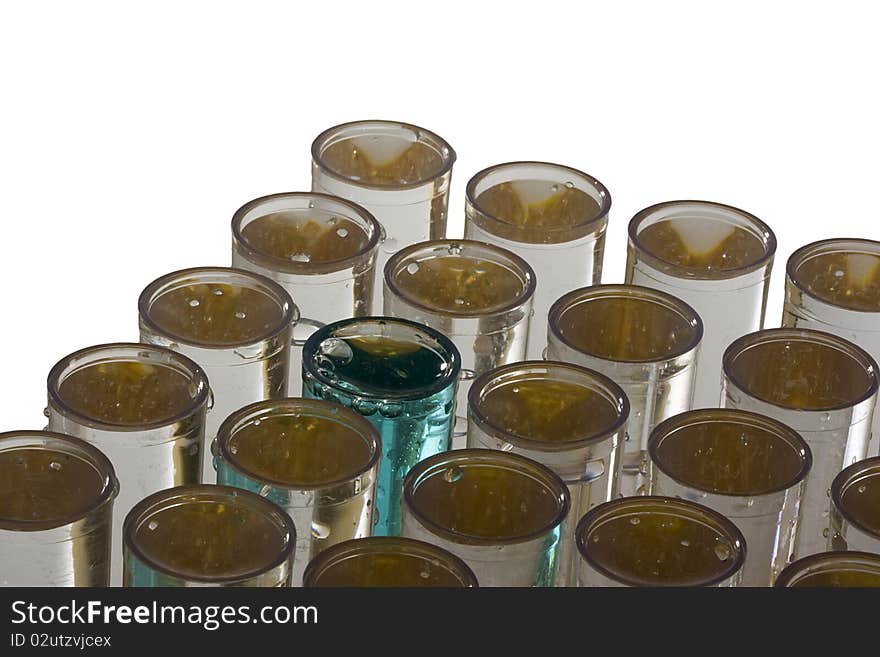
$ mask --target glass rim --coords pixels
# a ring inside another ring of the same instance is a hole
[[[217,449],[227,464],[244,476],[279,489],[302,491],[314,491],[328,489],[347,483],[364,475],[376,466],[381,456],[381,439],[377,429],[362,416],[342,405],[323,400],[287,397],[287,398],[264,400],[248,404],[229,415],[222,423],[218,429],[216,437]],[[344,477],[315,484],[300,484],[268,478],[251,471],[239,463],[237,457],[230,452],[228,443],[244,425],[258,415],[269,413],[271,417],[285,417],[297,412],[304,417],[317,417],[335,422],[350,429],[359,435],[370,448],[370,456],[366,463]]]
[[[706,587],[717,585],[737,574],[741,569],[746,560],[747,545],[743,534],[731,520],[709,507],[683,499],[650,495],[618,498],[598,505],[589,510],[578,522],[575,531],[575,542],[581,558],[602,575],[614,581],[631,586],[644,586],[645,584],[624,574],[614,573],[593,558],[587,544],[587,533],[598,524],[631,508],[645,507],[654,509],[663,508],[669,509],[696,522],[711,521],[710,527],[727,538],[736,552],[736,556],[726,568],[715,576],[691,585]],[[703,521],[696,518],[703,516]]]
[[[578,178],[598,191],[601,200],[592,199],[597,202],[599,209],[598,213],[587,220],[575,224],[563,226],[542,226],[539,232],[554,234],[576,231],[582,231],[592,226],[599,227],[608,220],[612,200],[610,192],[604,184],[596,178],[585,172],[566,165],[551,162],[532,160],[519,160],[499,163],[486,167],[475,174],[470,178],[466,186],[466,202],[492,224],[515,228],[519,226],[484,210],[477,202],[478,195],[475,190],[481,181],[493,173],[507,169],[514,169],[522,167],[540,167],[545,170],[568,174],[560,177],[560,183],[564,182],[561,178],[570,177]]]
[[[880,555],[866,552],[848,550],[850,551],[828,551],[811,554],[796,560],[788,565],[780,572],[775,581],[774,587],[781,588],[786,588],[797,584],[800,579],[811,575],[838,572],[842,570],[850,570],[854,567],[860,566],[880,577]]]
[[[417,463],[405,476],[403,484],[403,505],[421,525],[435,535],[454,543],[481,547],[517,545],[540,538],[562,524],[569,512],[571,504],[569,489],[563,480],[550,468],[530,458],[510,452],[479,448],[464,448],[437,453]],[[415,500],[416,489],[426,478],[435,476],[458,463],[468,466],[479,464],[499,467],[525,475],[552,493],[557,502],[558,509],[554,517],[538,529],[515,537],[495,538],[477,536],[457,531],[436,523],[420,509]]]
[[[234,241],[244,251],[249,261],[286,273],[307,275],[329,273],[345,269],[358,261],[378,247],[383,229],[373,214],[363,207],[347,199],[319,192],[282,192],[259,197],[247,202],[238,209],[232,217],[231,228]],[[288,199],[292,201],[297,200],[314,200],[326,204],[337,204],[347,209],[351,213],[342,217],[347,220],[358,219],[370,227],[367,243],[355,253],[344,257],[328,260],[301,262],[275,256],[258,249],[244,236],[242,224],[247,214],[265,204]]]
[[[177,343],[198,348],[222,351],[261,343],[276,338],[300,319],[299,310],[289,293],[280,284],[265,276],[246,270],[228,267],[201,266],[183,269],[170,272],[155,279],[144,288],[138,299],[139,318],[151,331],[171,339]],[[260,334],[254,339],[220,345],[172,333],[156,323],[150,312],[152,304],[165,294],[176,289],[176,284],[230,284],[217,281],[218,277],[237,277],[238,282],[232,284],[265,294],[273,299],[280,306],[281,316],[277,326]],[[189,278],[192,282],[184,283]]]
[[[557,339],[571,349],[605,362],[634,364],[659,363],[678,358],[695,350],[702,342],[704,327],[702,319],[695,309],[682,299],[660,290],[632,284],[597,284],[576,289],[564,294],[552,304],[548,313],[548,326],[551,333]],[[693,334],[686,344],[679,348],[671,351],[662,358],[634,359],[613,359],[584,350],[570,341],[559,329],[559,323],[563,315],[577,305],[604,298],[626,298],[657,305],[668,311],[678,314],[692,329]]]
[[[70,514],[49,520],[19,519],[0,516],[0,530],[19,531],[43,531],[62,527],[84,519],[115,500],[120,490],[120,485],[111,461],[101,450],[92,444],[74,436],[46,430],[14,430],[0,433],[0,452],[15,451],[22,449],[36,449],[42,451],[53,451],[76,457],[89,463],[102,479],[103,484],[96,498],[84,511]]]
[[[373,324],[381,326],[393,324],[404,326],[415,332],[424,333],[437,343],[446,353],[445,361],[450,365],[444,371],[443,376],[432,382],[413,390],[387,391],[381,395],[382,400],[405,401],[417,400],[428,397],[441,391],[458,381],[461,365],[460,353],[450,338],[441,332],[420,323],[400,318],[385,316],[367,316],[342,319],[325,325],[311,334],[303,347],[303,371],[325,386],[349,396],[355,396],[376,399],[379,395],[368,395],[356,392],[339,384],[337,379],[329,379],[314,366],[313,358],[318,346],[323,340],[334,337],[334,331],[352,326]]]
[[[457,158],[456,152],[447,141],[434,132],[411,123],[384,119],[362,119],[334,125],[321,132],[312,142],[311,153],[313,163],[328,175],[340,181],[362,188],[374,190],[400,191],[419,188],[433,183],[450,172]],[[426,142],[440,154],[443,160],[443,166],[430,176],[416,182],[385,185],[371,184],[342,175],[327,165],[323,157],[324,149],[330,139],[347,130],[360,127],[386,128],[396,128],[410,131],[418,137],[413,143]]]
[[[777,408],[807,412],[837,411],[851,408],[860,404],[874,396],[878,390],[878,366],[873,357],[860,347],[838,336],[822,331],[812,329],[780,327],[756,331],[737,338],[726,349],[722,358],[722,371],[724,376],[741,390],[752,397]],[[817,343],[825,347],[840,352],[862,366],[871,382],[864,393],[848,403],[807,409],[795,408],[777,403],[755,394],[732,372],[732,367],[736,359],[750,349],[757,346],[782,341],[799,341]]]
[[[658,423],[651,432],[648,442],[648,453],[651,463],[666,475],[678,483],[699,491],[730,498],[764,496],[785,491],[795,486],[805,479],[811,469],[813,460],[812,452],[808,444],[798,432],[776,419],[746,410],[725,408],[701,408],[688,410],[670,417]],[[759,429],[775,437],[792,449],[800,458],[800,467],[794,475],[782,482],[759,490],[737,492],[709,490],[684,477],[681,472],[673,472],[658,452],[662,443],[673,436],[678,430],[709,423],[716,424],[734,424]]]
[[[735,206],[711,201],[687,199],[682,199],[662,202],[646,207],[635,214],[628,224],[628,235],[630,242],[638,252],[641,259],[646,260],[654,267],[667,272],[684,273],[687,278],[699,280],[721,280],[734,278],[760,269],[774,258],[777,248],[777,240],[775,234],[767,224],[756,216]],[[764,249],[760,258],[754,262],[736,267],[708,272],[705,268],[679,265],[659,257],[644,247],[639,238],[639,229],[643,222],[661,210],[687,205],[692,204],[736,215],[758,231],[763,237],[762,241]]]
[[[471,588],[479,588],[477,578],[467,563],[455,554],[436,545],[412,538],[399,536],[371,536],[362,538],[350,539],[331,546],[321,552],[308,563],[303,575],[303,587],[308,588],[321,587],[320,578],[338,564],[350,558],[373,554],[398,554],[425,558],[433,561],[432,566],[440,565],[444,570],[458,579],[462,587]]]
[[[830,492],[833,506],[839,512],[846,522],[867,534],[880,540],[880,531],[866,527],[863,522],[853,516],[850,510],[844,503],[844,495],[852,486],[869,477],[877,477],[880,482],[880,456],[875,456],[858,461],[845,468],[836,475],[831,485]]]
[[[850,312],[870,315],[880,312],[880,308],[874,311],[851,307],[822,297],[809,290],[799,276],[799,268],[814,257],[825,254],[836,247],[842,247],[832,252],[861,253],[873,255],[880,258],[880,242],[864,238],[853,238],[841,237],[818,240],[802,246],[795,250],[789,257],[786,263],[786,279],[803,294],[822,303]],[[865,251],[857,251],[857,247],[862,247]],[[851,248],[842,248],[849,244]]]
[[[468,414],[481,429],[497,437],[503,436],[504,441],[523,448],[544,452],[563,452],[576,449],[608,439],[626,426],[630,411],[630,403],[625,393],[619,385],[608,377],[594,370],[571,363],[551,360],[527,360],[505,364],[483,373],[474,380],[468,392]],[[506,382],[520,380],[516,378],[517,371],[538,372],[546,370],[548,381],[551,371],[566,370],[578,375],[584,387],[594,391],[601,387],[605,389],[600,391],[616,396],[619,407],[616,418],[610,426],[587,436],[566,441],[552,442],[539,440],[511,433],[492,421],[483,411],[480,398],[487,388],[497,383],[499,379],[509,373],[510,377]]]
[[[385,283],[395,295],[421,310],[431,313],[455,317],[480,317],[500,315],[515,310],[533,298],[537,284],[535,271],[523,258],[508,250],[493,244],[466,239],[440,239],[419,242],[400,249],[390,257],[385,266],[383,276]],[[491,254],[492,258],[485,257],[479,258],[514,270],[522,284],[522,290],[514,299],[501,306],[487,310],[442,310],[427,304],[412,296],[398,285],[394,273],[407,259],[414,259],[420,255],[427,255],[440,248],[451,248],[455,246],[480,251]]]
[[[292,519],[279,507],[269,500],[247,490],[218,484],[186,484],[158,491],[147,496],[132,507],[125,517],[122,529],[123,545],[141,561],[155,571],[182,581],[221,583],[245,581],[275,570],[291,559],[296,541],[296,531]],[[269,563],[240,574],[232,575],[200,575],[180,573],[155,562],[140,548],[135,536],[137,527],[158,511],[177,506],[181,496],[199,497],[227,504],[248,505],[253,512],[266,515],[276,527],[284,543],[281,553]]]
[[[73,418],[80,424],[101,430],[117,432],[136,432],[171,426],[197,413],[199,409],[207,404],[210,394],[208,378],[204,370],[193,360],[181,353],[162,346],[144,343],[115,342],[96,345],[80,349],[65,356],[52,367],[47,378],[47,390],[50,403],[55,405],[64,415]],[[60,387],[69,375],[84,368],[105,362],[134,361],[140,362],[138,356],[144,352],[151,352],[178,364],[181,368],[175,368],[170,364],[159,361],[156,364],[178,372],[185,371],[192,384],[196,386],[196,391],[185,409],[164,419],[134,424],[109,422],[90,417],[72,408],[63,398],[60,393]],[[108,352],[105,358],[88,362],[66,372],[77,360],[99,357],[103,352]],[[125,351],[128,355],[111,355],[115,351]]]

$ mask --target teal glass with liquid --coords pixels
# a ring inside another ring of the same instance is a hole
[[[350,408],[366,418],[380,432],[382,448],[373,515],[373,536],[397,536],[401,529],[401,496],[404,477],[415,464],[430,456],[450,449],[452,432],[455,421],[455,400],[461,366],[460,354],[453,343],[441,333],[419,323],[388,317],[368,317],[347,319],[324,326],[309,338],[303,350],[303,397],[338,403]]]

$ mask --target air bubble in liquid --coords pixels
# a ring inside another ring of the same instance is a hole
[[[414,275],[419,271],[420,267],[418,263],[413,262],[408,265],[407,264],[406,270],[409,274]]]

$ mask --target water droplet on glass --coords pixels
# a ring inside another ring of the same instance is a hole
[[[828,528],[824,528],[822,534],[824,538],[828,538],[830,532]]]
[[[382,403],[379,407],[379,411],[382,416],[388,418],[395,418],[400,416],[403,411],[403,405],[396,403]]]
[[[458,244],[450,244],[447,250],[449,254],[452,255],[457,256],[461,254],[461,246]]]
[[[460,468],[456,466],[453,466],[444,471],[443,476],[444,481],[448,483],[452,483],[456,482],[460,480],[462,476],[462,472]]]
[[[308,207],[309,209],[313,209],[317,206],[316,205],[314,201],[309,201],[308,203]],[[352,155],[356,155],[357,150],[354,150]]]
[[[242,320],[246,318],[246,313],[242,312],[243,311],[239,311],[233,314],[238,319]]]
[[[465,304],[465,300],[461,298],[456,298],[455,297],[454,302],[456,305],[463,305]]]
[[[382,250],[387,253],[391,254],[395,253],[398,249],[398,241],[394,238],[386,238],[382,244]]]
[[[189,306],[194,307],[198,307],[200,304],[199,300],[195,299],[191,299],[189,302]]]
[[[301,253],[297,253],[290,256],[289,260],[296,262],[308,263],[311,259],[310,255]]]
[[[834,276],[839,278],[844,276],[845,272],[842,270],[839,269],[834,271]]]
[[[364,416],[369,416],[374,414],[378,409],[378,404],[374,401],[358,398],[352,401],[352,407],[355,411]]]
[[[571,189],[574,187],[574,183],[570,181],[566,181],[568,182],[565,182],[565,187]]]
[[[326,525],[312,520],[311,527],[311,534],[314,539],[322,540],[328,538],[330,534],[330,528]]]
[[[229,452],[234,455],[238,453],[239,449],[237,445],[232,443],[229,447]]]
[[[330,364],[339,364],[344,365],[350,362],[353,357],[353,352],[349,344],[344,340],[337,338],[329,338],[322,341],[319,345],[318,350],[320,354],[332,360]]]
[[[857,492],[860,493],[864,493],[867,489],[866,485],[861,485],[857,488]]]
[[[149,522],[147,526],[149,530],[153,531],[158,528],[159,524],[154,520]]]
[[[192,443],[187,449],[187,451],[188,455],[193,456],[197,455],[199,452],[199,447],[198,443]]]
[[[216,296],[221,296],[223,295],[223,291],[222,290],[218,288],[213,290],[213,294]]]
[[[50,415],[50,411],[48,407],[45,407],[43,410],[43,414],[47,419]]]
[[[428,571],[424,570],[419,573],[419,574],[422,579],[427,579],[430,577],[430,573]]]
[[[683,540],[681,540],[680,543],[683,547],[689,547],[690,545],[690,541],[685,539]]]
[[[420,267],[418,263],[413,262],[408,265],[407,264],[406,270],[409,274],[414,275],[419,271]]]
[[[49,466],[52,470],[59,471],[62,469],[62,464],[56,461],[52,461],[49,465]]]
[[[635,525],[641,524],[640,523],[640,519],[637,517],[631,517],[629,520],[630,524]]]
[[[732,553],[731,548],[727,543],[720,543],[716,545],[714,551],[717,558],[721,561],[725,561],[730,558]]]
[[[340,228],[336,230],[336,234],[341,238],[343,238],[347,237],[349,233],[347,229],[343,228]]]

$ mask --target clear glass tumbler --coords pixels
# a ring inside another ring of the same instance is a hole
[[[806,245],[793,253],[787,262],[785,296],[782,320],[782,326],[822,330],[842,337],[860,346],[877,360],[880,356],[880,241],[841,238],[825,240]],[[872,437],[868,450],[868,456],[880,455],[880,413],[875,413],[872,428]]]
[[[47,586],[106,587],[110,584],[112,506],[120,488],[113,467],[105,455],[92,445],[74,437],[43,431],[13,431],[0,434],[0,573],[0,587],[24,587]]]
[[[381,273],[388,258],[399,249],[418,242],[446,237],[449,186],[456,155],[451,146],[437,134],[414,125],[392,121],[364,120],[337,125],[322,132],[312,143],[312,191],[329,194],[350,200],[367,209],[380,223],[385,231],[375,269]],[[378,315],[382,308],[382,281],[377,279],[371,312]]]
[[[205,373],[196,363],[179,353],[157,346],[133,343],[114,343],[87,348],[66,356],[53,367],[48,376],[48,429],[80,438],[96,446],[109,458],[121,483],[120,492],[114,506],[113,536],[120,536],[124,517],[135,504],[153,492],[174,486],[200,482],[206,411],[209,403],[209,386]],[[111,559],[111,584],[116,586],[122,583],[122,544],[118,539],[113,541]]]
[[[455,401],[461,365],[459,352],[449,338],[431,328],[408,320],[380,317],[345,319],[328,325],[311,335],[304,348],[303,375],[305,397],[339,403],[364,416],[379,431],[382,449],[373,515],[375,536],[396,535],[400,533],[402,484],[404,476],[420,460],[450,448],[452,430],[455,422]]]
[[[124,585],[128,587],[289,587],[294,557],[295,529],[292,520],[280,507],[256,494],[233,487],[210,485],[190,485],[163,490],[142,500],[126,516],[122,534],[124,549]]]
[[[463,447],[467,424],[467,395],[473,378],[499,365],[524,360],[536,275],[526,262],[511,252],[488,244],[466,240],[437,240],[418,244],[402,249],[389,260],[385,269],[384,314],[425,324],[447,335],[456,345],[462,357],[462,372],[457,401],[458,415],[453,442],[454,448]]]
[[[342,406],[319,400],[285,399],[256,402],[234,413],[221,425],[213,450],[218,483],[252,491],[276,503],[288,513],[298,530],[292,586],[301,586],[303,572],[310,560],[327,548],[350,539],[370,536],[372,529],[372,510],[381,446],[377,429],[359,414]]]
[[[489,167],[473,176],[467,184],[465,238],[494,244],[513,252],[528,262],[537,274],[537,287],[534,297],[534,327],[543,326],[551,305],[563,294],[581,286],[598,284],[601,279],[605,237],[612,197],[604,185],[586,173],[561,165],[542,162],[510,162]],[[527,354],[528,359],[541,359],[547,337],[538,329],[530,333]]]
[[[797,512],[804,480],[812,464],[812,456],[808,445],[796,432],[776,420],[746,411],[713,408],[689,411],[665,420],[653,430],[649,443],[652,494],[689,500],[711,508],[733,521],[742,532],[748,545],[748,557],[743,568],[742,585],[756,587],[769,587],[790,558],[796,526]]]
[[[877,366],[871,356],[852,343],[831,334],[807,329],[768,329],[744,336],[730,345],[724,355],[723,406],[748,410],[774,418],[798,432],[810,446],[814,463],[806,479],[800,505],[794,552],[796,559],[825,550],[829,533],[829,495],[833,478],[846,466],[865,458],[878,387]]]
[[[831,551],[812,555],[795,561],[785,568],[776,580],[775,587],[810,587],[835,588],[846,587],[851,588],[880,587],[880,555],[853,551]]]
[[[464,561],[446,550],[422,541],[400,537],[389,537],[385,536],[357,539],[340,543],[324,551],[309,564],[304,574],[304,586],[309,588],[326,587],[399,587],[414,588],[418,587],[473,588],[478,586],[476,577]]]
[[[831,487],[831,533],[828,543],[829,549],[837,550],[844,549],[869,552],[880,555],[880,456],[857,462],[843,470],[834,480]]]
[[[292,329],[299,316],[299,311],[284,288],[264,276],[241,270],[218,267],[203,267],[177,271],[158,278],[146,287],[139,297],[140,341],[169,348],[188,356],[205,370],[210,382],[214,405],[206,420],[206,445],[213,440],[221,422],[231,413],[254,401],[287,397]],[[202,482],[213,483],[217,480],[210,456],[205,455],[202,465]]]
[[[627,396],[630,406],[626,435],[619,464],[619,494],[627,496],[647,493],[648,458],[646,443],[655,425],[666,418],[691,408],[698,353],[703,333],[700,317],[688,304],[662,291],[632,285],[599,285],[573,291],[558,300],[550,309],[547,358],[577,364],[604,374],[620,386]]]
[[[687,587],[734,586],[739,585],[746,556],[746,544],[741,532],[729,519],[706,507],[686,500],[663,497],[647,496],[614,500],[594,508],[581,519],[576,530],[577,547],[581,557],[578,576],[579,587],[631,586],[636,587]]]
[[[468,447],[493,449],[520,454],[541,463],[554,471],[568,486],[571,499],[571,511],[562,529],[557,585],[571,586],[577,559],[574,540],[574,522],[594,506],[611,500],[618,487],[618,466],[629,410],[629,403],[622,389],[607,377],[579,366],[554,361],[528,361],[503,366],[485,373],[476,380],[470,390],[468,408]]]
[[[485,449],[461,449],[435,455],[417,464],[409,473],[404,482],[403,535],[437,545],[455,554],[468,564],[482,587],[501,587],[552,586],[556,585],[562,527],[570,509],[570,497],[567,486],[553,471],[537,462],[517,454]]]
[[[370,314],[376,275],[375,264],[382,228],[367,210],[347,200],[314,192],[294,192],[269,195],[248,202],[235,213],[232,220],[232,266],[260,274],[274,280],[287,290],[302,315],[294,327],[294,347],[291,352],[289,392],[293,396],[301,395],[301,346],[316,327],[337,320]]]
[[[629,225],[629,241],[625,282],[659,289],[677,296],[692,306],[701,316],[705,328],[695,388],[694,407],[718,407],[721,381],[721,363],[723,352],[734,339],[763,327],[768,290],[776,243],[772,230],[754,215],[733,207],[712,202],[687,200],[661,203],[642,210],[634,216]]]

